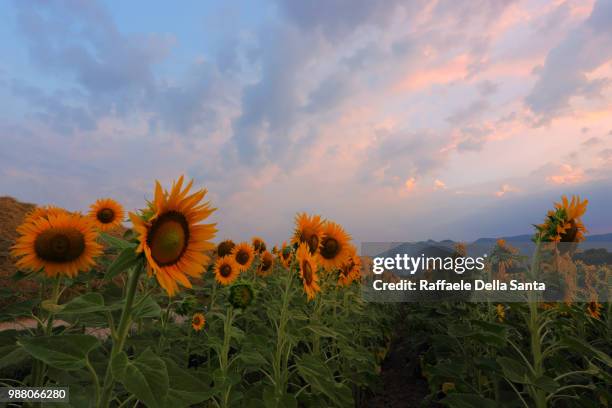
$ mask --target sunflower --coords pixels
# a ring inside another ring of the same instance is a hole
[[[89,216],[94,222],[98,229],[102,231],[108,231],[117,227],[120,226],[124,216],[124,211],[122,206],[117,202],[109,198],[105,199],[100,199],[90,206]]]
[[[97,233],[91,221],[79,215],[65,212],[60,212],[36,218],[30,217],[17,229],[19,236],[11,251],[12,256],[19,258],[16,263],[17,267],[37,272],[42,270],[48,278],[63,275],[74,278],[79,272],[87,272],[95,265],[94,258],[102,254],[102,246],[96,241]]]
[[[262,253],[267,249],[265,243],[263,239],[259,237],[253,237],[252,240],[252,245],[255,251],[256,252],[261,254]]]
[[[271,274],[274,266],[274,257],[270,252],[266,251],[260,255],[260,262],[257,273],[261,276],[267,276]]]
[[[320,287],[318,283],[317,267],[316,259],[310,252],[308,244],[302,243],[299,247],[296,254],[299,265],[300,277],[303,282],[304,289],[309,301],[315,298],[316,293],[320,291]]]
[[[245,309],[253,302],[254,298],[254,293],[252,288],[250,284],[244,283],[239,283],[231,286],[228,300],[233,307],[239,309]]]
[[[295,218],[296,227],[294,233],[291,243],[299,245],[300,243],[304,243],[308,244],[309,249],[312,255],[316,252],[322,239],[323,225],[323,221],[321,220],[321,216],[317,215],[309,216],[305,213],[298,213]]]
[[[599,319],[601,318],[601,313],[602,305],[595,301],[591,301],[593,302],[589,302],[587,308],[587,312],[592,318]]]
[[[502,323],[505,319],[506,314],[504,305],[500,304],[497,304],[496,309],[497,320]]]
[[[228,255],[221,258],[218,258],[216,262],[214,271],[217,282],[223,285],[228,285],[235,281],[240,273],[240,269],[238,264],[237,264],[232,256]]]
[[[66,210],[56,206],[50,205],[42,206],[36,207],[25,215],[23,223],[30,222],[36,220],[40,218],[47,218],[52,215],[71,214]]]
[[[507,271],[510,270],[518,259],[518,251],[507,243],[504,239],[498,239],[495,246],[491,252],[490,261],[497,271],[497,278],[503,281],[507,280],[508,276]]]
[[[289,268],[292,260],[293,254],[292,247],[287,245],[286,246],[286,242],[282,242],[281,248],[278,255],[281,263],[285,268]]]
[[[220,258],[230,254],[234,247],[235,247],[235,243],[231,240],[230,239],[222,241],[218,244],[217,249],[217,256]]]
[[[172,186],[170,192],[163,190],[159,182],[156,182],[155,197],[146,209],[139,214],[129,213],[139,241],[137,252],[144,252],[147,262],[147,271],[149,275],[154,274],[161,287],[165,289],[169,296],[173,296],[178,290],[178,283],[187,288],[192,286],[187,276],[198,277],[202,274],[210,258],[205,252],[215,248],[214,244],[210,242],[216,232],[215,224],[198,224],[209,216],[216,209],[210,207],[210,202],[200,203],[208,190],[203,189],[188,195],[194,181],[183,187],[183,175]]]
[[[247,270],[251,265],[254,259],[254,250],[252,246],[245,242],[242,242],[234,247],[231,254],[235,261],[238,265],[238,267],[241,272]]]
[[[562,203],[555,203],[555,209],[548,212],[546,219],[544,223],[536,226],[538,233],[538,238],[545,242],[552,242],[575,243],[583,241],[586,229],[580,218],[585,214],[588,203],[588,200],[581,201],[579,196],[573,196],[570,202],[566,196],[562,196]]]
[[[195,313],[192,318],[191,324],[193,329],[198,332],[202,330],[204,328],[206,321],[206,319],[203,313]]]
[[[333,222],[328,222],[325,223],[323,230],[323,236],[320,244],[318,256],[319,263],[327,270],[330,271],[339,267],[349,259],[351,245],[349,241],[351,238],[349,234],[345,232],[341,226]]]
[[[340,268],[339,273],[338,286],[349,286],[353,281],[358,280],[361,276],[361,270],[362,266],[360,257],[358,256],[355,248],[352,245],[350,249],[350,254],[348,260]]]

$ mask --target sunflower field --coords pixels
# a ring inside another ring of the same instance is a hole
[[[572,258],[578,243],[584,240],[585,227],[581,220],[589,202],[574,196],[570,201],[564,196],[547,215],[543,223],[535,226],[534,240],[536,251],[524,273],[534,280],[552,273],[559,274],[561,300],[547,301],[532,292],[521,302],[504,303],[488,301],[474,303],[460,302],[447,302],[407,306],[409,310],[402,319],[406,337],[411,336],[407,345],[418,360],[416,371],[427,380],[430,392],[423,405],[439,402],[452,407],[606,407],[612,402],[612,327],[610,319],[610,304],[612,269],[609,264],[590,265]],[[500,238],[492,250],[485,274],[507,282],[523,259],[519,251]]]
[[[126,215],[121,205],[112,199],[99,199],[85,215],[54,207],[37,207],[24,218],[11,254],[19,270],[14,279],[36,281],[39,297],[11,303],[0,310],[0,322],[27,318],[35,323],[22,330],[0,330],[0,382],[3,387],[69,387],[70,404],[43,404],[47,406],[100,407],[372,407],[372,395],[386,389],[380,378],[391,348],[400,346],[409,352],[414,377],[428,384],[420,406],[481,407],[606,407],[612,400],[610,303],[600,303],[602,289],[609,299],[610,266],[591,266],[573,259],[573,245],[584,239],[585,226],[580,222],[588,203],[576,197],[558,203],[535,229],[534,241],[539,250],[526,271],[536,277],[554,267],[563,272],[565,301],[547,302],[535,295],[519,303],[482,302],[378,303],[364,301],[361,282],[368,274],[368,259],[360,257],[345,228],[320,216],[299,213],[287,241],[272,247],[258,236],[246,243],[225,239],[213,245],[218,227],[206,222],[216,209],[205,200],[206,190],[192,191],[193,185],[180,178],[167,190],[157,183],[151,200],[139,212],[129,213],[132,229],[121,227]],[[499,239],[487,262],[485,273],[502,280],[507,279],[522,256],[507,243]],[[592,301],[574,302],[577,292]],[[394,406],[413,406],[401,401]],[[458,244],[456,253],[466,251]]]
[[[350,237],[340,225],[317,216],[298,214],[294,233],[286,243],[270,248],[261,238],[235,243],[228,239],[216,245],[211,242],[217,232],[216,225],[205,222],[215,210],[205,199],[206,190],[192,191],[192,183],[185,185],[182,177],[167,190],[157,182],[153,199],[141,211],[129,214],[133,229],[120,230],[125,215],[122,206],[110,198],[97,201],[86,216],[55,207],[38,207],[26,216],[11,252],[20,271],[14,279],[30,279],[38,282],[41,297],[7,305],[0,314],[2,321],[28,317],[37,323],[26,330],[5,330],[0,333],[0,369],[2,386],[69,387],[70,407],[239,407],[356,406],[377,383],[381,362],[389,346],[395,311],[386,305],[365,305],[359,286],[361,263]]]

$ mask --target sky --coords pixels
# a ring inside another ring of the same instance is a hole
[[[39,204],[56,204],[72,210],[84,210],[99,197],[114,197],[130,210],[142,208],[152,196],[155,179],[167,186],[181,174],[194,179],[217,210],[211,218],[218,224],[218,238],[248,239],[255,234],[277,243],[290,236],[296,212],[307,211],[341,223],[357,242],[444,239],[464,240],[528,233],[562,195],[580,194],[591,202],[584,221],[591,234],[612,231],[612,0],[538,1],[467,0],[411,1],[329,0],[317,2],[274,0],[252,2],[196,1],[166,2],[156,1],[0,1],[0,194]]]

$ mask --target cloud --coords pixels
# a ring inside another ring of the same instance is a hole
[[[520,191],[520,189],[509,184],[503,184],[499,190],[495,192],[495,196],[500,197],[502,197],[509,193],[518,192]]]
[[[597,137],[592,137],[582,142],[582,146],[586,147],[590,147],[595,146],[599,144],[603,143],[603,141],[601,138]]]
[[[568,33],[561,43],[548,53],[544,66],[538,73],[539,77],[525,101],[528,107],[544,121],[564,113],[568,110],[571,98],[575,96],[590,98],[600,96],[602,91],[611,84],[608,78],[597,78],[589,79],[587,74],[612,59],[612,2],[605,0],[598,0],[594,7],[590,16],[583,24]]]
[[[29,54],[33,61],[42,69],[62,76],[68,74],[93,95],[112,95],[130,89],[139,89],[145,92],[153,80],[152,66],[167,57],[173,38],[161,35],[128,35],[120,33],[108,12],[96,2],[82,1],[59,1],[57,2],[40,2],[34,6],[30,3],[16,2],[18,24],[27,41]]]
[[[412,192],[415,189],[416,185],[416,179],[413,177],[411,177],[407,179],[404,184],[405,187],[408,192]]]
[[[459,110],[447,118],[448,122],[454,125],[458,125],[467,123],[472,122],[480,117],[490,106],[489,102],[484,99],[478,99],[465,107],[465,108]]]
[[[483,81],[478,83],[477,86],[478,90],[482,96],[489,96],[494,94],[498,91],[499,87],[499,85],[489,80],[485,80]]]
[[[546,177],[546,181],[555,184],[574,184],[583,181],[585,177],[584,172],[582,169],[568,164],[564,164],[559,167],[558,172],[557,172]]]
[[[309,30],[320,30],[328,39],[335,40],[347,36],[363,25],[382,26],[390,21],[399,5],[404,3],[398,0],[393,0],[383,3],[366,0],[331,0],[319,3],[285,0],[278,0],[277,3],[282,13],[292,22],[302,29]],[[415,4],[415,8],[419,5]]]
[[[442,181],[438,179],[435,179],[434,182],[434,189],[437,190],[443,190],[447,189],[447,188],[446,184]]]
[[[604,149],[599,152],[598,155],[601,159],[606,160],[612,161],[612,148],[606,148],[608,149]]]

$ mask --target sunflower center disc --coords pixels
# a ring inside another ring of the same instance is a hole
[[[85,250],[85,240],[84,236],[80,231],[71,229],[61,230],[56,230],[52,229],[43,232],[37,236],[34,245],[37,256],[46,261],[60,263],[73,261],[80,257]]]
[[[99,221],[104,224],[107,224],[113,222],[115,218],[115,213],[112,209],[108,208],[104,208],[97,212],[96,216]]]
[[[272,259],[268,258],[269,257],[264,257],[262,261],[262,270],[265,271],[269,270],[271,268],[272,264]]]
[[[148,243],[151,250],[151,255],[156,262],[161,266],[165,266],[174,264],[178,262],[186,249],[189,237],[189,231],[187,221],[183,215],[175,212],[169,212],[158,218],[151,227],[148,239]]]
[[[245,288],[242,288],[240,295],[241,295],[241,301],[243,306],[247,306],[250,303],[251,299],[251,294],[249,290]]]
[[[226,277],[230,276],[232,271],[232,269],[230,265],[225,264],[221,266],[220,271],[221,276]]]
[[[336,257],[339,252],[340,248],[337,240],[333,238],[327,238],[323,240],[321,250],[321,254],[324,258],[328,259],[332,259]]]
[[[249,255],[247,251],[241,250],[236,254],[236,260],[239,264],[244,265],[249,261]]]
[[[285,247],[282,252],[282,256],[284,260],[290,259],[289,258],[291,254],[291,249],[289,247]]]
[[[231,252],[235,245],[233,242],[229,241],[224,241],[219,244],[218,249],[218,256],[221,257],[225,256],[231,253]]]
[[[563,242],[575,242],[578,231],[578,229],[575,221],[572,219],[570,222],[570,228],[564,233],[560,236],[560,241]]]
[[[305,261],[303,261],[302,266],[303,275],[304,279],[308,285],[312,285],[311,284],[313,280],[313,273],[312,268],[309,262]]]
[[[318,235],[311,235],[309,239],[308,240],[308,245],[311,253],[317,252],[316,251],[317,249],[319,244],[319,240],[317,236]]]
[[[256,240],[254,243],[254,248],[257,252],[261,252],[265,251],[266,248],[264,243],[262,242],[264,241]]]

